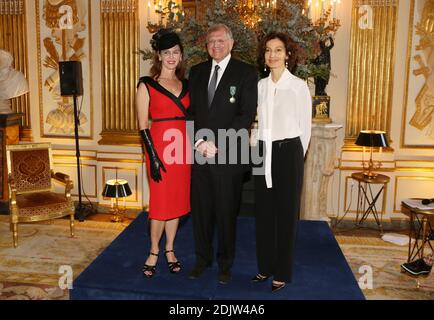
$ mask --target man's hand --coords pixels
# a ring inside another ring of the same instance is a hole
[[[205,157],[210,158],[214,157],[218,151],[218,150],[215,145],[212,141],[201,141],[196,148],[201,155]]]

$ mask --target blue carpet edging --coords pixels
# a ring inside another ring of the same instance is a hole
[[[70,300],[96,299],[139,300],[298,300],[306,299],[311,300],[365,300],[364,296],[327,223],[319,221],[299,221],[298,225],[293,282],[278,292],[271,294],[271,280],[261,283],[252,283],[250,280],[257,271],[255,248],[255,219],[251,217],[238,217],[237,238],[236,257],[232,271],[232,281],[226,285],[218,285],[216,263],[197,280],[188,279],[188,274],[195,262],[192,222],[189,216],[182,219],[175,244],[176,254],[182,265],[182,271],[178,274],[171,274],[168,269],[165,255],[161,249],[155,276],[149,280],[142,274],[142,268],[149,252],[149,239],[147,213],[142,213],[83,271],[73,283],[73,287],[70,291]],[[160,246],[164,249],[164,238]]]

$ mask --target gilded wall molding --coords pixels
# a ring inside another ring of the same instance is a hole
[[[409,148],[434,149],[434,146],[429,136],[434,137],[434,107],[433,103],[434,67],[433,63],[434,51],[434,45],[431,39],[434,37],[434,3],[427,1],[421,1],[411,0],[409,16],[406,67],[403,102],[404,102],[400,141],[401,148]],[[416,16],[421,19],[415,22]],[[417,80],[417,77],[423,79],[423,81]],[[419,8],[414,7],[419,4]],[[426,134],[431,130],[431,134]],[[410,141],[407,140],[411,137]]]
[[[93,169],[94,178],[93,180],[94,184],[93,193],[92,195],[84,193],[84,187],[82,188],[83,193],[83,197],[87,197],[96,198],[98,197],[97,192],[97,165],[93,164],[83,164],[82,162],[81,167],[88,167]],[[78,165],[75,163],[55,162],[52,164],[56,167],[70,167],[74,168],[73,171],[75,175],[76,173],[75,167]],[[76,194],[71,192],[71,196],[78,197],[78,193]],[[74,187],[75,190],[77,188],[76,181],[73,182],[75,182]],[[69,175],[75,180],[73,174]],[[83,172],[82,173],[82,180],[83,182]],[[85,185],[83,183],[82,181],[83,186]]]
[[[357,7],[359,7],[363,5],[368,5],[373,7],[377,6],[381,7],[382,6],[397,6],[398,4],[398,0],[355,0],[354,3]]]
[[[394,186],[395,186],[394,190],[393,205],[393,213],[401,213],[401,211],[397,209],[396,202],[398,189],[398,185],[401,180],[412,180],[429,181],[433,181],[434,183],[434,176],[395,176],[395,182]]]
[[[135,104],[135,96],[136,86],[139,76],[139,35],[138,4],[137,0],[103,0],[101,4],[101,25],[102,75],[101,79],[102,89],[102,138],[98,144],[140,146],[140,138],[138,134],[138,128]]]
[[[398,0],[353,0],[351,32],[348,97],[345,142],[346,146],[353,144],[360,130],[368,129],[385,130],[389,135],[391,126],[391,116],[393,92],[393,86],[398,5]],[[361,5],[371,5],[371,12],[372,26],[361,25],[359,10]]]
[[[11,53],[14,58],[14,68],[20,71],[28,78],[28,64],[26,18],[26,5],[24,0],[0,0],[0,48],[1,48]],[[12,99],[12,103],[11,107],[13,111],[24,114],[21,120],[20,136],[20,140],[25,141],[32,141],[31,118],[29,97],[28,93],[19,97]]]
[[[359,187],[358,184],[360,183],[352,179],[351,175],[345,177],[344,201],[344,212],[356,214],[358,210],[352,210],[347,206],[350,205],[357,205],[358,197]],[[379,213],[384,216],[385,215],[385,211],[387,204],[386,202],[387,198],[387,191],[389,183],[385,185],[382,196],[382,200],[381,204],[382,204],[381,210]],[[348,202],[348,184],[350,179],[353,180],[350,186],[351,198],[351,200],[349,204]],[[381,185],[372,185],[372,188],[381,187]],[[364,206],[363,212],[366,208],[367,204],[364,202],[365,208]],[[375,193],[379,190],[374,190],[374,194]],[[364,182],[359,182],[362,183]]]
[[[101,13],[136,13],[138,8],[136,2],[136,0],[101,0]]]
[[[47,138],[74,139],[73,97],[60,96],[59,61],[81,61],[82,66],[83,96],[78,97],[78,106],[80,110],[80,124],[79,129],[80,139],[92,140],[94,132],[92,73],[92,21],[91,2],[84,0],[63,0],[59,1],[43,0],[35,0],[38,67],[39,105],[40,137]],[[63,19],[70,14],[70,26],[64,25]],[[62,6],[68,7],[72,11],[60,11]]]
[[[24,7],[25,5],[24,0],[2,0],[0,3],[0,15],[20,15],[25,13],[25,9]]]
[[[388,175],[391,179],[387,186],[393,194],[393,206],[387,204],[387,193],[384,194],[382,212],[384,214],[389,213],[389,217],[393,217],[393,215],[401,213],[399,205],[396,201],[402,198],[415,197],[425,197],[429,198],[432,190],[431,185],[427,185],[421,186],[418,182],[418,186],[412,185],[404,185],[408,180],[411,184],[414,181],[422,181],[426,183],[434,183],[434,160],[396,160],[396,167],[388,170],[382,169],[374,171]],[[343,181],[341,189],[343,197],[343,212],[352,213],[356,213],[353,206],[356,198],[357,200],[357,182],[350,183],[351,179],[351,173],[361,171],[361,167],[341,167],[335,168],[341,171]],[[420,163],[420,166],[411,166],[412,163]],[[348,209],[349,201],[353,205]],[[348,199],[352,196],[351,201]]]

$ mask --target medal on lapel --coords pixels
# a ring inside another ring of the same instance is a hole
[[[231,104],[232,102],[232,104],[236,102],[236,100],[234,96],[236,93],[236,86],[230,86],[230,92],[231,98],[229,100]]]

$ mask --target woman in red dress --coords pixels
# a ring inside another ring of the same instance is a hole
[[[154,35],[151,41],[155,54],[150,77],[140,77],[136,95],[136,105],[138,114],[139,126],[146,150],[146,165],[148,176],[150,194],[149,213],[151,246],[149,255],[143,267],[143,274],[150,279],[155,274],[159,251],[159,244],[163,231],[166,235],[165,254],[170,272],[177,273],[181,270],[181,265],[175,256],[174,243],[179,222],[179,218],[190,212],[190,177],[191,173],[190,148],[186,132],[186,112],[190,103],[184,72],[185,68],[182,61],[183,47],[177,34],[167,29],[162,29]],[[149,130],[149,119],[152,119],[152,126]]]

